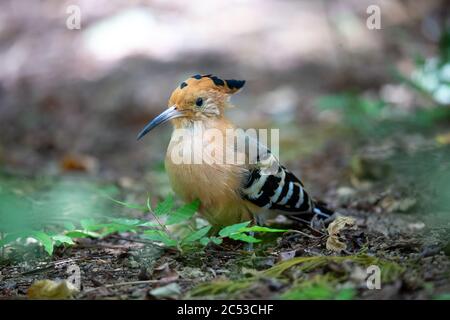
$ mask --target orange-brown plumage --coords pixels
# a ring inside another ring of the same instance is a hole
[[[212,225],[219,226],[224,226],[243,221],[253,220],[253,205],[241,197],[240,191],[244,177],[248,174],[248,170],[244,165],[232,164],[209,164],[205,163],[199,164],[174,164],[171,156],[173,149],[181,143],[187,144],[188,149],[192,144],[193,140],[203,138],[197,137],[193,134],[190,138],[185,138],[181,140],[172,139],[169,145],[166,156],[165,165],[173,190],[188,202],[199,199],[201,204],[200,208],[200,212]],[[232,126],[224,117],[219,120],[203,120],[204,128],[213,127],[224,131]]]

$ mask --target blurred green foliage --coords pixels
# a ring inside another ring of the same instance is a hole
[[[442,220],[450,222],[450,146],[443,146],[418,151],[411,155],[399,152],[396,153],[387,161],[397,176],[402,177],[403,181],[411,186],[415,190],[413,195],[420,199],[419,204],[419,208],[421,212],[432,213],[434,218],[430,222],[434,221],[439,224]]]
[[[42,229],[57,224],[63,224],[69,222],[78,221],[84,217],[92,217],[104,215],[108,211],[111,215],[112,205],[102,194],[114,195],[118,193],[118,189],[110,185],[101,185],[91,182],[74,178],[59,179],[43,178],[32,179],[0,175],[0,231],[7,232],[20,231],[26,229]]]
[[[433,299],[438,300],[450,300],[450,293],[444,293],[442,294],[438,295]]]
[[[365,97],[356,93],[341,93],[343,94],[329,95],[317,99],[316,104],[321,110],[333,110],[338,112],[342,119],[341,126],[344,131],[350,131],[350,134],[357,134],[352,137],[352,142],[366,142],[368,138],[373,139],[381,139],[399,133],[406,134],[420,131],[425,132],[434,129],[437,124],[441,123],[450,122],[450,108],[444,107],[435,107],[423,109],[419,109],[408,113],[399,114],[393,106],[379,99]]]
[[[439,43],[439,52],[438,56],[431,58],[417,57],[416,62],[416,69],[407,82],[424,93],[428,95],[437,103],[443,105],[450,106],[450,29],[446,29],[442,34]]]
[[[131,232],[140,234],[142,238],[154,242],[160,243],[167,247],[177,248],[181,251],[193,247],[210,243],[219,244],[226,238],[249,243],[254,243],[262,241],[251,234],[255,232],[263,233],[284,232],[285,230],[255,226],[249,227],[250,221],[229,226],[222,229],[217,236],[209,234],[212,227],[208,225],[197,225],[194,216],[201,204],[197,201],[175,208],[173,196],[169,196],[152,208],[148,198],[146,206],[119,201],[112,197],[118,195],[118,189],[111,185],[101,185],[91,182],[74,178],[54,179],[30,179],[7,176],[0,176],[0,246],[3,250],[6,245],[11,245],[19,242],[23,243],[31,237],[41,244],[47,253],[51,255],[55,247],[61,245],[73,245],[76,238],[100,238],[116,233]],[[144,213],[150,213],[154,216],[154,220],[150,221],[143,219],[133,219],[117,217],[120,211],[115,204]],[[170,232],[167,226],[184,225],[178,232]]]
[[[401,84],[406,84],[418,95],[430,98],[432,105],[418,106],[412,111],[400,110],[395,106],[390,104],[375,96],[368,96],[354,91],[324,96],[317,99],[316,105],[319,109],[337,111],[341,118],[341,127],[357,134],[355,141],[371,138],[382,138],[399,132],[407,133],[432,129],[436,124],[450,122],[450,74],[450,28],[442,34],[439,44],[439,51],[437,56],[428,58],[420,57],[415,58],[415,69],[411,75],[406,76],[395,70],[394,74]]]
[[[61,233],[62,230],[68,230],[84,219],[116,214],[111,202],[104,195],[112,196],[118,194],[118,189],[111,185],[102,185],[92,182],[75,178],[54,179],[50,178],[37,178],[33,179],[1,174],[0,179],[0,247],[20,239],[23,243],[27,238],[32,238],[39,242],[50,255],[53,251],[53,246],[63,244],[74,244],[71,238]]]
[[[318,107],[323,110],[336,110],[341,116],[342,122],[342,126],[361,133],[368,134],[374,131],[382,119],[382,112],[388,106],[384,101],[364,97],[352,92],[342,93],[343,94],[330,95],[319,98],[316,102]]]

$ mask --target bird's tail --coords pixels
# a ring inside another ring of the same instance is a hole
[[[313,210],[315,215],[317,215],[319,219],[325,220],[329,219],[335,212],[327,207],[325,203],[319,202],[314,202],[314,208]]]
[[[334,219],[335,212],[327,207],[325,203],[317,201],[313,202],[313,208],[311,212],[307,212],[295,214],[286,215],[289,219],[305,224],[312,225],[310,226],[317,225],[316,223],[327,225],[329,223]]]

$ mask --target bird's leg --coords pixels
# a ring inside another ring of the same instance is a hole
[[[246,243],[244,247],[244,250],[248,252],[253,252],[254,250],[254,248],[253,243]],[[254,232],[252,231],[250,232],[249,233],[250,236],[254,237]]]
[[[264,225],[264,218],[262,214],[257,214],[253,216],[253,225],[257,225],[260,226]],[[247,243],[244,248],[245,251],[252,252],[254,251],[254,248],[253,243]],[[250,234],[249,235],[253,237],[255,233],[252,231],[248,233]]]

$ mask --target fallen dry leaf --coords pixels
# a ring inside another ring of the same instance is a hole
[[[78,289],[72,284],[66,280],[59,281],[45,280],[40,280],[33,283],[29,288],[27,293],[28,298],[33,299],[68,299],[78,292]]]
[[[326,243],[326,248],[331,251],[340,252],[346,249],[347,247],[346,243],[340,240],[339,234],[342,230],[351,228],[355,228],[355,219],[350,217],[343,216],[339,216],[329,225],[327,229],[329,236]]]
[[[415,206],[417,202],[417,200],[413,198],[409,198],[397,199],[391,196],[387,196],[381,200],[380,205],[385,211],[389,213],[396,212],[406,212]]]
[[[60,163],[61,169],[65,171],[80,171],[93,172],[97,171],[98,167],[98,163],[97,159],[91,156],[87,155],[80,155],[68,154],[63,157]]]
[[[344,242],[340,241],[338,237],[336,236],[330,236],[327,240],[326,244],[326,248],[329,250],[337,252],[340,252],[346,249],[347,246],[346,245]]]

